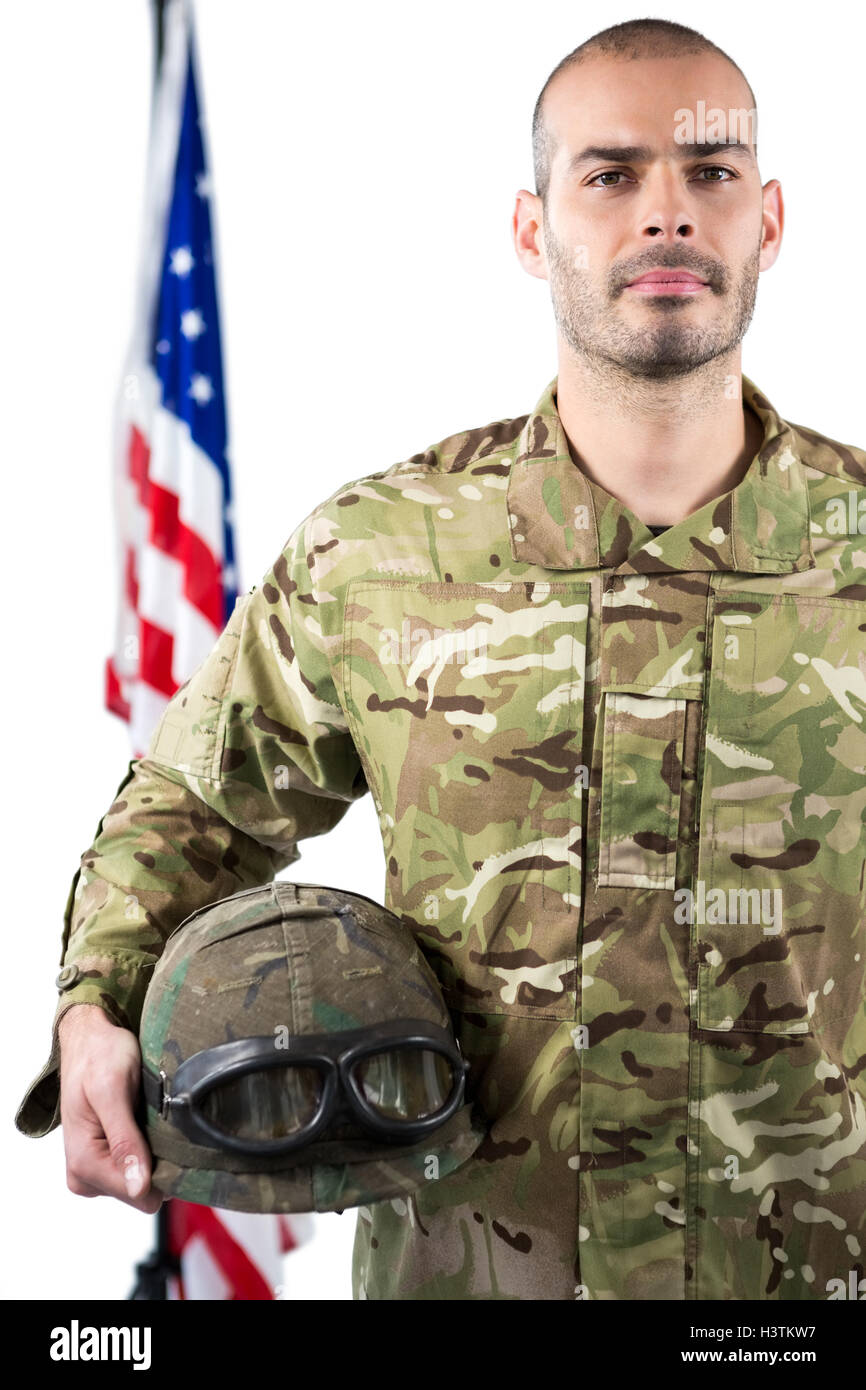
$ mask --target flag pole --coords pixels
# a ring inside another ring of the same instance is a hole
[[[170,1277],[180,1275],[180,1258],[171,1253],[169,1242],[168,1215],[168,1198],[162,1204],[155,1217],[154,1248],[144,1260],[136,1264],[134,1270],[135,1281],[127,1301],[166,1301],[168,1297],[168,1281]],[[159,76],[164,52],[164,25],[167,0],[151,0],[154,19],[154,56],[153,81],[154,89]]]
[[[167,1210],[170,1199],[166,1199],[156,1214],[155,1246],[150,1254],[135,1266],[135,1282],[127,1301],[168,1301],[168,1279],[180,1275],[180,1258],[170,1251]]]
[[[154,81],[158,77],[164,49],[164,19],[167,0],[152,0],[154,8],[155,28],[154,59]]]

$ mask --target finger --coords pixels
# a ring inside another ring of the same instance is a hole
[[[156,1214],[166,1199],[162,1192],[152,1186],[139,1199],[132,1199],[120,1193],[117,1195],[121,1201],[137,1210],[150,1215]]]
[[[156,1213],[165,1198],[164,1194],[152,1186],[148,1176],[148,1186],[139,1196],[132,1196],[123,1174],[116,1166],[106,1139],[102,1137],[97,1141],[88,1143],[70,1154],[67,1182],[70,1191],[82,1196],[108,1196],[124,1202],[136,1209],[149,1214]]]
[[[80,1183],[135,1205],[145,1198],[143,1210],[156,1210],[161,1202],[149,1196],[151,1184],[151,1156],[146,1140],[136,1122],[132,1108],[121,1083],[115,1081],[91,1085],[87,1094],[81,1091],[79,1103],[71,1104],[65,1117],[67,1165]]]
[[[91,1198],[102,1195],[99,1190],[84,1180],[81,1176],[71,1169],[67,1167],[67,1186],[70,1192],[77,1196]]]
[[[149,1189],[151,1174],[151,1154],[145,1138],[136,1120],[133,1105],[135,1087],[129,1083],[123,1088],[115,1083],[87,1096],[100,1124],[114,1165],[123,1178],[129,1196],[135,1199]]]

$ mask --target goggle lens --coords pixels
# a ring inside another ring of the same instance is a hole
[[[316,1068],[296,1066],[280,1066],[251,1071],[234,1079],[229,1079],[210,1089],[199,1103],[205,1121],[221,1132],[241,1139],[268,1140],[291,1137],[310,1124],[319,1110],[322,1093],[322,1076]]]
[[[353,1073],[365,1102],[380,1117],[400,1121],[417,1121],[434,1114],[443,1108],[452,1093],[454,1080],[451,1064],[440,1052],[422,1048],[403,1048],[374,1053],[358,1061]]]

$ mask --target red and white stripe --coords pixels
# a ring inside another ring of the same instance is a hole
[[[122,585],[114,650],[106,666],[106,704],[110,710],[129,722],[134,756],[141,757],[167,701],[207,656],[223,628],[223,508],[220,476],[192,439],[187,425],[161,406],[158,380],[148,365],[140,365],[131,378],[135,397],[123,401],[118,428],[121,440],[114,486],[119,536],[118,568]]]
[[[283,1257],[310,1238],[312,1231],[312,1216],[293,1216],[290,1222],[284,1215],[266,1219],[175,1201],[169,1228],[169,1242],[172,1253],[181,1255],[182,1276],[169,1279],[168,1295],[171,1300],[272,1300],[280,1297]]]

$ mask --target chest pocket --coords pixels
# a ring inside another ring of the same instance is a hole
[[[699,856],[694,902],[698,956],[698,1026],[792,1035],[810,1031],[831,1018],[853,1018],[862,998],[866,944],[866,898],[864,894],[866,787],[866,604],[852,600],[739,592],[714,598],[711,663],[700,812]]]
[[[522,581],[462,583],[385,579],[348,585],[342,660],[347,720],[378,804],[388,873],[388,906],[412,917],[451,1006],[493,1013],[537,1013],[546,1017],[573,1017],[581,882],[581,807],[586,779],[582,749],[589,584]]]

